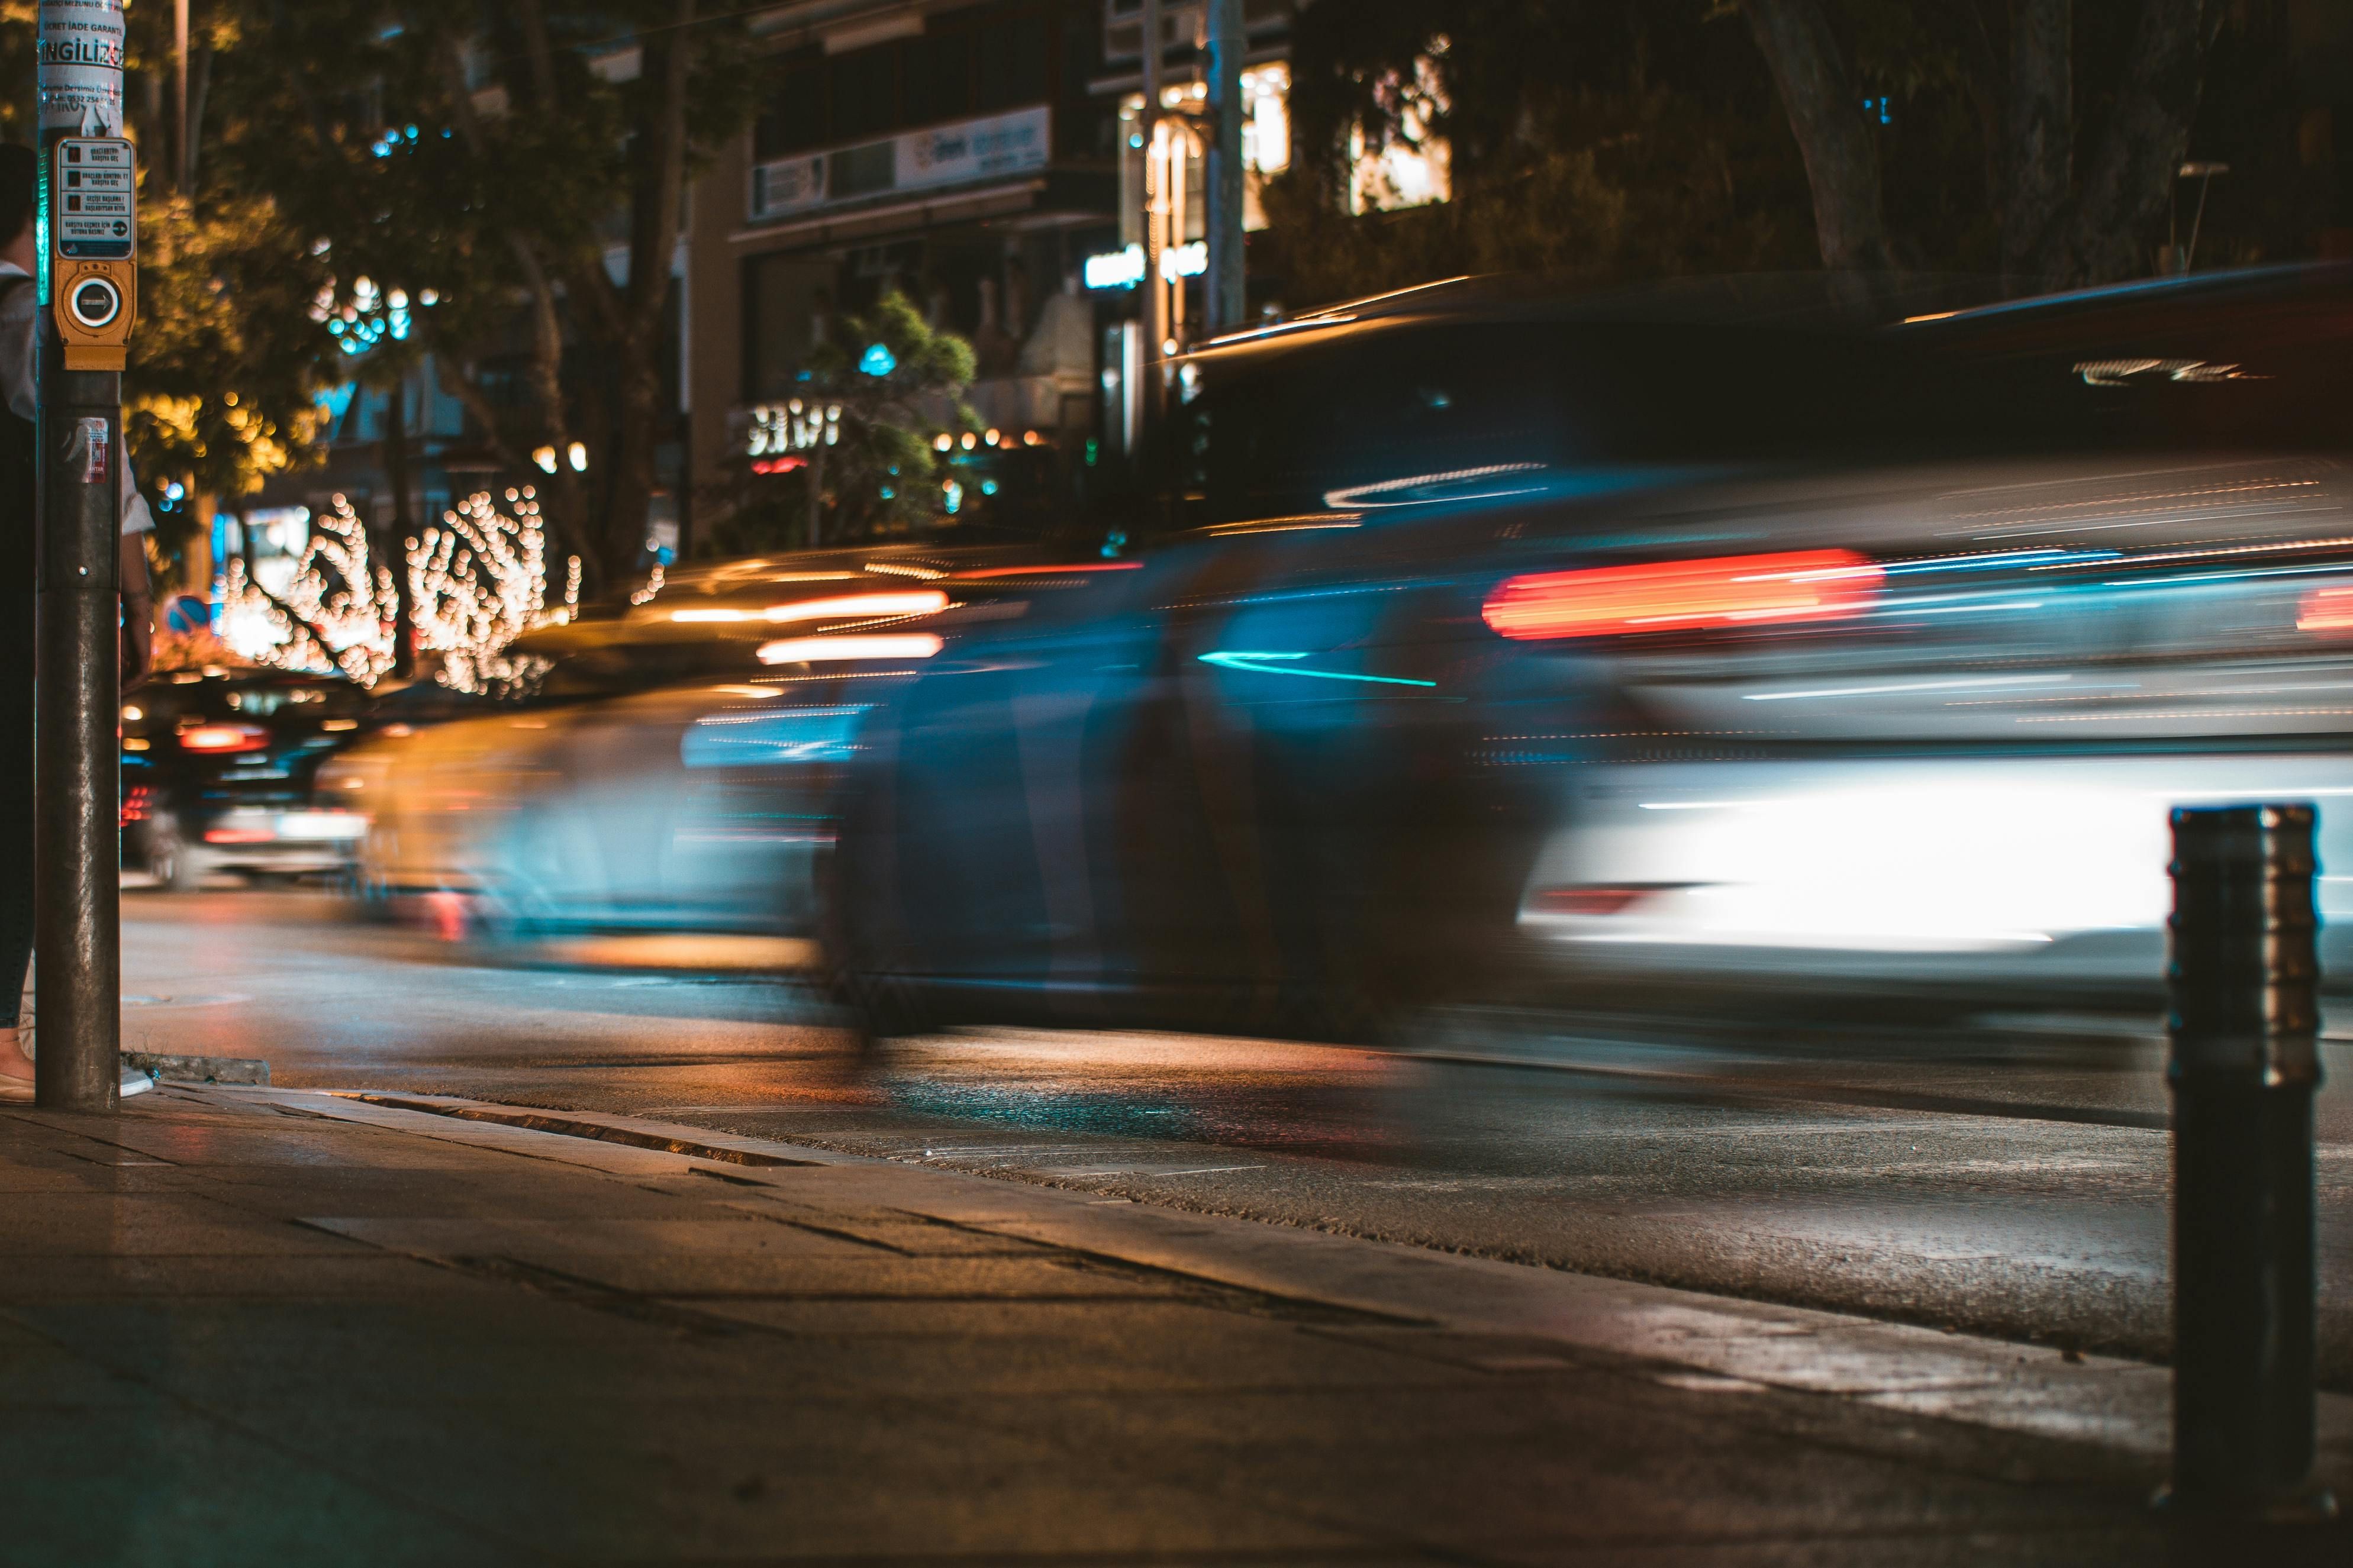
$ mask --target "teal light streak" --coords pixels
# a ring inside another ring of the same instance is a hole
[[[1284,667],[1287,661],[1301,660],[1311,656],[1303,652],[1217,651],[1198,656],[1199,661],[1220,668],[1243,671],[1352,682],[1396,685],[1420,688],[1435,688],[1435,681]]]

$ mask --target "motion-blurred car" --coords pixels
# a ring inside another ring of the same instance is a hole
[[[668,931],[807,935],[816,925],[816,879],[833,838],[830,803],[860,721],[886,689],[994,614],[1020,613],[1038,576],[1031,553],[892,547],[733,563],[676,574],[642,604],[527,635],[507,651],[511,675],[464,715],[433,726],[391,722],[326,773],[321,789],[369,820],[356,885],[365,898],[392,905],[432,895],[493,935],[587,931]]]
[[[313,797],[319,766],[355,734],[361,724],[364,694],[340,677],[213,667],[160,674],[121,705],[121,822],[125,866],[147,872],[162,889],[188,891],[215,871],[276,876],[335,875],[349,867],[365,824],[357,815]]]
[[[2211,279],[1923,320],[1891,334],[1651,323],[1526,306],[1336,317],[1197,356],[1176,443],[1198,529],[1155,552],[1103,602],[1067,601],[967,640],[892,696],[861,732],[837,860],[833,957],[844,988],[881,1034],[964,1018],[1063,1019],[1366,1034],[1427,1003],[1569,975],[1583,988],[1651,969],[1652,989],[1706,965],[1740,974],[2009,973],[2031,980],[2157,978],[2168,805],[2263,795],[2322,802],[2326,856],[2353,862],[2353,274],[2337,268]],[[2344,882],[2323,882],[2324,909],[2353,914]]]

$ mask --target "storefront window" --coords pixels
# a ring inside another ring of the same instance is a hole
[[[1287,64],[1276,62],[1243,71],[1240,80],[1243,109],[1243,154],[1245,169],[1244,227],[1253,231],[1269,226],[1261,197],[1266,179],[1287,169],[1291,160],[1291,135],[1287,104],[1290,79]]]
[[[1390,130],[1369,136],[1361,123],[1351,133],[1349,151],[1353,170],[1348,197],[1351,213],[1395,210],[1446,201],[1451,198],[1451,150],[1445,138],[1434,132],[1435,124],[1450,108],[1438,62],[1447,48],[1443,37],[1434,40],[1430,53],[1417,59],[1410,81],[1393,72],[1375,86],[1377,95],[1390,121]]]

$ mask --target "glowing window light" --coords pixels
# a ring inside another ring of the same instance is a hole
[[[585,443],[576,440],[570,443],[566,450],[567,461],[575,472],[585,472],[588,465],[588,453]]]
[[[543,445],[534,448],[531,455],[533,462],[543,470],[550,474],[557,472],[557,455],[554,447]]]

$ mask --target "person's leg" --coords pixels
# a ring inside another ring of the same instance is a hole
[[[16,1026],[34,941],[34,732],[30,637],[11,637],[7,642],[26,645],[0,649],[0,1079],[30,1080],[34,1068],[21,1049]]]

